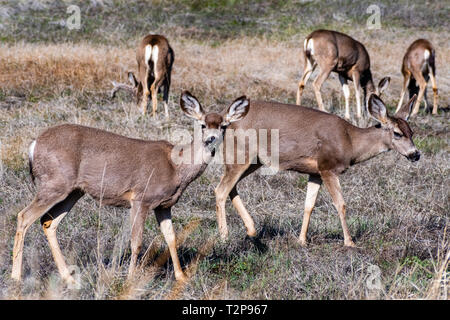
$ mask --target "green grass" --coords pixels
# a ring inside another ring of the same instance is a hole
[[[447,150],[448,152],[448,144],[446,140],[440,137],[436,136],[428,136],[424,137],[417,137],[413,140],[417,148],[421,151],[428,154],[436,154],[439,152]]]

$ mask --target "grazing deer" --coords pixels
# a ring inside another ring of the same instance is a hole
[[[348,84],[348,80],[353,81],[355,90],[357,109],[357,117],[361,118],[361,106],[360,89],[363,88],[365,106],[366,104],[366,98],[372,93],[376,93],[379,97],[384,90],[388,86],[389,78],[385,78],[380,81],[379,86],[375,89],[370,68],[370,60],[369,55],[364,45],[347,35],[339,32],[327,30],[316,30],[305,38],[303,50],[305,64],[303,74],[298,86],[296,104],[301,105],[301,97],[305,86],[309,78],[317,66],[319,66],[319,73],[313,83],[314,92],[320,110],[325,111],[320,91],[323,83],[329,76],[331,72],[335,72],[339,75],[339,79],[341,84],[345,99],[345,118],[350,119],[349,106],[349,102],[350,92]]]
[[[156,217],[168,246],[174,266],[176,280],[184,280],[184,275],[177,256],[175,235],[171,220],[171,207],[176,203],[187,186],[203,173],[212,157],[214,148],[221,142],[226,126],[245,117],[250,102],[244,97],[237,98],[222,114],[214,113],[206,114],[197,99],[188,92],[184,92],[180,99],[181,107],[185,114],[202,124],[202,143],[191,143],[175,151],[200,156],[198,163],[177,163],[173,161],[173,145],[166,141],[148,141],[133,139],[96,129],[82,126],[69,124],[52,127],[41,134],[30,146],[30,169],[37,185],[37,193],[33,201],[18,214],[17,227],[13,251],[12,279],[21,279],[22,259],[25,233],[31,224],[40,217],[43,229],[47,238],[59,272],[63,279],[70,283],[75,282],[66,265],[56,237],[56,229],[63,218],[85,193],[107,205],[131,207],[130,217],[131,231],[131,259],[128,276],[131,277],[135,271],[137,258],[141,247],[145,220],[149,210],[154,210]]]
[[[419,161],[420,155],[412,139],[413,133],[407,122],[413,104],[416,99],[416,95],[393,116],[389,115],[383,101],[374,93],[368,98],[368,112],[379,124],[368,128],[356,127],[338,116],[307,107],[271,102],[252,101],[247,115],[245,119],[230,126],[227,130],[267,130],[267,141],[272,141],[272,130],[279,130],[278,137],[278,169],[283,170],[292,170],[309,175],[303,220],[299,241],[301,245],[305,246],[308,225],[320,186],[324,183],[338,212],[344,234],[344,245],[354,247],[345,219],[346,209],[338,176],[351,166],[374,157],[383,152],[393,149],[411,161]],[[256,148],[250,148],[249,144],[238,145],[235,141],[228,151],[230,140],[226,138],[224,144],[224,154],[240,153],[245,155],[245,160],[240,163],[225,164],[225,172],[219,184],[215,189],[217,214],[219,231],[222,239],[227,240],[228,230],[226,222],[225,204],[228,195],[245,225],[249,236],[256,236],[254,223],[238,194],[236,183],[268,162],[263,160],[271,150],[274,142],[267,142],[267,148],[258,141]]]
[[[127,73],[131,85],[113,82],[112,99],[118,90],[123,89],[132,92],[136,97],[138,106],[139,104],[144,115],[147,109],[148,99],[151,92],[151,97],[153,109],[153,117],[156,117],[157,105],[157,94],[163,86],[163,98],[166,117],[169,117],[168,106],[169,91],[171,82],[171,73],[174,60],[174,51],[170,46],[168,41],[164,36],[158,35],[147,35],[140,43],[136,53],[136,58],[138,66],[138,78],[131,72]]]
[[[417,100],[412,111],[412,115],[416,115],[418,113],[420,104],[423,97],[425,97],[425,108],[428,109],[428,104],[426,94],[426,90],[428,79],[431,78],[434,97],[432,114],[437,114],[437,107],[438,92],[436,80],[435,51],[431,43],[425,39],[418,39],[409,46],[404,56],[401,70],[404,79],[399,103],[397,107],[397,111],[401,107],[406,90],[408,87],[410,98],[419,91]],[[417,91],[417,83],[419,87]]]

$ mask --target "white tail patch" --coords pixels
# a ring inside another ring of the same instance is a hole
[[[33,162],[35,149],[36,145],[36,140],[35,140],[30,144],[29,149],[29,158],[31,162]]]
[[[427,60],[429,59],[430,55],[430,51],[428,50],[424,50],[424,59]]]
[[[147,63],[148,64],[150,59],[152,55],[152,46],[150,45],[146,45],[145,50],[145,63]]]
[[[154,65],[154,71],[155,77],[156,77],[158,73],[157,72],[157,65],[159,49],[157,46],[154,46],[152,52],[152,58]]]
[[[306,46],[307,50],[309,50],[311,55],[315,54],[314,53],[314,42],[312,38],[311,38],[307,41]]]

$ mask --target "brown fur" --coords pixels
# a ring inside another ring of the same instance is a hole
[[[184,152],[201,155],[199,162],[175,163],[172,159],[172,151],[175,146],[166,141],[148,141],[129,138],[98,129],[77,125],[68,124],[56,126],[46,130],[37,138],[30,169],[36,180],[37,193],[32,203],[19,213],[13,253],[13,263],[12,278],[19,280],[21,275],[24,236],[29,226],[39,217],[61,276],[69,283],[74,281],[67,267],[56,239],[56,228],[61,220],[85,193],[107,205],[131,207],[130,217],[131,231],[131,247],[132,253],[129,271],[129,276],[133,275],[136,266],[137,256],[141,249],[144,224],[149,210],[153,210],[169,247],[177,280],[185,279],[176,252],[176,242],[171,220],[171,208],[179,199],[186,187],[204,171],[212,155],[209,143],[220,141],[219,134],[223,135],[231,117],[236,121],[245,116],[247,109],[243,108],[236,111],[235,104],[249,104],[245,98],[236,100],[223,114],[205,114],[198,100],[187,92],[181,94],[180,102],[183,110],[187,115],[196,119],[208,127],[222,130],[203,130],[202,143],[193,143],[181,147]],[[236,117],[236,112],[240,113],[240,117]]]
[[[330,72],[335,72],[339,74],[341,83],[347,85],[348,80],[354,81],[357,96],[358,110],[358,118],[361,114],[359,99],[359,88],[362,87],[364,93],[364,97],[363,101],[366,101],[366,96],[376,92],[370,69],[370,59],[367,51],[363,44],[347,35],[336,31],[326,30],[316,30],[306,37],[305,41],[313,40],[313,54],[307,47],[303,49],[305,65],[303,75],[299,83],[297,95],[297,104],[301,105],[301,98],[304,87],[314,69],[318,65],[320,69],[319,73],[313,84],[317,102],[320,110],[324,111],[320,90],[323,83],[329,76]],[[349,118],[348,107],[346,104],[346,117]]]
[[[412,133],[406,121],[393,117],[382,118],[383,107],[386,115],[385,106],[379,98],[373,94],[369,101],[369,110],[372,116],[384,124],[367,128],[359,128],[354,126],[340,117],[317,110],[300,106],[271,102],[256,101],[252,102],[247,117],[241,121],[231,125],[229,129],[269,129],[279,129],[279,170],[290,170],[309,174],[311,183],[311,191],[308,183],[308,194],[305,206],[310,214],[314,205],[315,198],[319,189],[313,186],[324,182],[339,213],[344,233],[344,245],[353,246],[345,221],[345,205],[339,183],[338,176],[351,166],[355,164],[369,159],[383,152],[393,149],[412,159],[417,160],[418,153],[413,155],[415,148],[412,139]],[[220,233],[223,238],[227,237],[227,229],[225,215],[225,202],[228,194],[246,226],[248,235],[252,236],[256,235],[253,221],[240,200],[236,187],[237,183],[244,177],[256,170],[264,163],[260,156],[260,148],[255,154],[249,154],[250,150],[246,144],[246,164],[226,164],[224,175],[216,189],[216,206]],[[409,113],[415,97],[400,111]],[[401,130],[405,135],[399,139],[394,139],[394,130]],[[300,242],[306,245],[306,227],[300,237]],[[224,154],[228,151],[225,140],[224,149]],[[305,222],[305,226],[309,223],[309,215]],[[251,163],[256,158],[257,162]]]
[[[136,94],[137,104],[141,105],[143,113],[145,113],[148,101],[148,96],[151,94],[153,109],[153,114],[154,118],[157,110],[157,94],[162,86],[163,88],[163,100],[167,105],[171,81],[172,66],[174,61],[174,52],[167,39],[161,35],[155,35],[149,34],[142,39],[136,51],[136,57],[138,68],[136,83],[137,89]],[[156,65],[152,55],[148,61],[145,61],[145,51],[147,45],[151,45],[153,49],[156,45],[158,48],[158,56]],[[168,112],[166,108],[166,116],[168,116]]]
[[[431,78],[434,96],[432,113],[437,115],[437,107],[438,91],[436,81],[435,50],[431,43],[425,39],[418,39],[409,46],[404,56],[401,70],[404,80],[400,100],[398,106],[399,109],[402,105],[403,97],[408,87],[410,99],[414,94],[418,94],[418,98],[413,109],[412,116],[418,113],[420,104],[423,97],[424,97],[426,106],[428,105],[426,94],[426,88],[428,80]],[[427,60],[424,56],[425,50],[428,50],[429,54],[430,54]]]

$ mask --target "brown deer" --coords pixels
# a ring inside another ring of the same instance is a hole
[[[363,88],[365,106],[367,101],[366,98],[372,93],[376,93],[379,97],[389,83],[389,78],[387,77],[381,80],[377,88],[374,85],[370,68],[370,60],[369,55],[364,45],[347,35],[339,32],[327,30],[316,30],[307,36],[304,42],[303,52],[305,64],[303,74],[298,86],[296,104],[301,106],[301,98],[305,85],[317,66],[319,66],[319,73],[313,83],[314,92],[320,110],[325,111],[320,91],[323,83],[329,76],[331,72],[335,72],[339,75],[339,79],[341,84],[345,99],[345,118],[350,119],[349,104],[350,93],[348,84],[348,80],[353,81],[355,90],[357,109],[357,118],[361,117],[361,100],[360,89]]]
[[[393,116],[389,115],[383,102],[376,94],[372,94],[368,100],[368,112],[379,124],[368,128],[356,127],[338,116],[307,107],[272,102],[252,101],[246,118],[231,125],[227,130],[227,135],[223,145],[225,154],[245,154],[245,161],[228,164],[226,160],[224,175],[215,190],[218,225],[221,238],[225,240],[229,236],[226,221],[225,205],[228,195],[245,225],[248,236],[255,237],[256,233],[253,221],[238,194],[237,183],[242,179],[262,166],[270,164],[264,159],[273,147],[271,130],[278,130],[278,166],[279,170],[292,170],[309,175],[303,220],[299,241],[301,245],[305,246],[308,225],[320,186],[324,183],[338,212],[344,234],[344,245],[354,247],[345,219],[346,209],[338,176],[351,166],[374,157],[383,152],[393,149],[411,161],[419,161],[420,155],[412,139],[413,133],[407,122],[413,104],[416,99],[416,95]],[[255,149],[248,144],[238,144],[227,137],[231,132],[238,130],[267,130],[267,146],[263,146],[260,138]],[[231,141],[232,147],[228,147]]]
[[[42,226],[61,277],[69,283],[75,282],[66,265],[56,237],[56,229],[63,218],[81,197],[86,193],[108,205],[131,207],[130,215],[131,233],[131,259],[128,276],[131,277],[135,271],[138,254],[141,248],[145,220],[149,210],[154,210],[156,217],[169,248],[177,281],[185,278],[177,256],[175,235],[171,220],[171,207],[176,203],[187,186],[203,173],[212,157],[214,149],[221,142],[226,126],[245,117],[250,102],[244,97],[237,98],[222,114],[214,113],[206,114],[197,99],[188,92],[183,92],[180,99],[181,107],[185,114],[202,124],[200,144],[194,142],[177,149],[167,141],[147,141],[128,138],[101,130],[77,125],[66,124],[53,127],[43,132],[30,146],[30,170],[37,186],[37,193],[33,201],[18,214],[17,227],[13,251],[12,279],[21,279],[22,259],[25,233],[31,224],[40,217]],[[180,153],[191,154],[200,160],[195,162],[174,162],[174,154]]]
[[[123,89],[132,92],[136,97],[137,103],[141,108],[143,115],[147,110],[148,98],[151,93],[151,97],[153,110],[153,117],[156,118],[157,104],[157,94],[163,86],[163,97],[165,112],[165,116],[169,118],[168,105],[169,92],[171,81],[171,73],[174,60],[174,51],[170,46],[168,41],[163,35],[150,35],[144,36],[137,49],[136,54],[136,58],[138,66],[138,78],[131,72],[127,73],[131,85],[113,82],[114,87],[111,94],[113,99],[117,91]]]
[[[437,108],[438,92],[436,80],[435,50],[430,42],[425,39],[418,39],[409,46],[404,56],[401,70],[404,79],[400,98],[397,110],[401,107],[406,90],[408,87],[410,97],[411,97],[418,92],[418,98],[413,108],[412,115],[416,115],[418,113],[420,104],[423,97],[425,102],[425,108],[428,109],[428,104],[426,94],[426,89],[428,80],[430,77],[432,84],[434,97],[432,114],[437,114]],[[419,86],[419,90],[417,90],[417,85]]]

